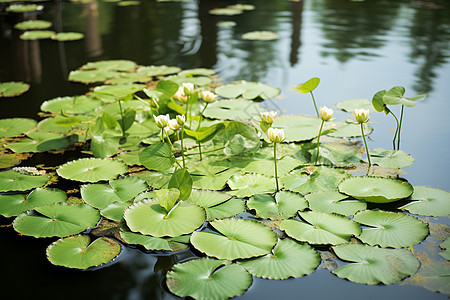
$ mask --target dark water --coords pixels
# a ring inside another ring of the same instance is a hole
[[[42,12],[23,15],[4,12],[7,4],[0,4],[0,81],[24,81],[31,84],[31,89],[22,96],[0,100],[0,118],[15,117],[38,118],[37,113],[42,102],[55,97],[84,94],[89,86],[66,81],[68,73],[89,61],[113,59],[130,59],[142,65],[174,65],[184,69],[201,67],[214,69],[225,83],[236,80],[259,81],[282,89],[282,97],[264,102],[265,106],[296,114],[303,113],[313,115],[314,109],[308,96],[289,91],[291,87],[315,76],[321,77],[321,82],[314,94],[319,105],[331,106],[339,101],[356,98],[371,98],[375,92],[398,85],[406,87],[406,97],[427,92],[427,99],[406,110],[403,126],[401,149],[417,159],[414,165],[406,168],[404,177],[414,185],[426,185],[450,191],[448,150],[450,81],[450,3],[446,1],[368,1],[330,0],[304,1],[264,0],[246,1],[255,5],[256,9],[237,16],[215,16],[208,14],[208,10],[239,2],[206,0],[175,2],[160,2],[144,0],[137,6],[120,7],[115,4],[95,0],[89,4],[75,4],[64,1],[45,1]],[[175,260],[186,258],[190,253],[181,253],[176,257],[148,254],[129,248],[110,266],[94,271],[72,271],[53,266],[45,260],[45,249],[53,240],[18,236],[11,228],[0,228],[2,265],[1,299],[28,299],[45,296],[51,299],[177,299],[164,290],[163,273]],[[251,287],[240,299],[298,299],[302,298],[323,299],[446,299],[446,295],[431,292],[423,288],[402,285],[370,286],[352,283],[334,276],[321,266],[312,274],[303,278],[278,281],[255,279]],[[85,33],[85,40],[60,43],[52,40],[22,41],[12,25],[25,19],[38,19],[52,21],[54,31],[73,31]],[[392,117],[379,113],[370,115],[374,131],[369,142],[369,148],[391,148],[394,123]],[[241,38],[243,32],[265,30],[277,32],[280,38],[275,41],[246,41]],[[235,21],[236,27],[219,27],[220,21]],[[345,114],[337,114],[337,119],[350,117]],[[8,224],[12,220],[1,218],[2,224]]]

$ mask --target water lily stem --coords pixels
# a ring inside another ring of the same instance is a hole
[[[404,109],[404,104],[403,106],[402,104],[400,117],[398,129],[397,146],[397,150],[400,150],[400,139],[401,129],[403,117]]]
[[[121,117],[122,129],[122,137],[126,136],[125,135],[125,127],[123,111],[121,103],[121,102],[120,98],[118,101],[120,110]]]
[[[366,150],[366,152],[368,160],[368,165],[369,163],[368,169],[369,167],[368,172],[372,164],[371,163],[369,149],[367,145],[366,139],[364,134],[363,123],[361,123],[361,131],[362,135]]]
[[[397,126],[394,134],[393,143],[393,150],[396,150],[396,146],[395,143],[397,136],[397,135],[399,131],[399,127],[400,127],[398,118],[397,118],[393,112],[389,110],[389,113],[391,113],[395,119],[396,121]]]
[[[314,96],[312,91],[310,91],[310,93],[312,97],[313,102],[318,119],[319,117],[319,113],[316,103]]]
[[[317,145],[317,151],[315,159],[315,163],[316,165],[319,157],[319,153],[320,139],[320,138],[324,122],[324,120],[322,120],[321,125],[319,131]]]
[[[275,174],[276,188],[276,192],[279,192],[278,173],[277,175],[277,164],[276,147],[277,143],[275,141],[274,143],[274,166]]]
[[[181,152],[182,156],[183,168],[185,168],[185,164],[184,149],[184,125],[183,125],[180,131],[181,141]]]

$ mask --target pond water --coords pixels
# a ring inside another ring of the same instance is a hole
[[[405,168],[405,177],[412,185],[426,185],[450,191],[448,176],[449,161],[446,157],[449,147],[450,109],[447,101],[450,94],[450,5],[447,1],[360,1],[338,0],[292,1],[254,0],[255,10],[234,16],[209,15],[208,10],[239,2],[207,0],[162,2],[147,0],[133,6],[119,6],[115,3],[93,0],[85,5],[63,1],[44,1],[42,12],[26,14],[26,18],[52,21],[55,31],[72,31],[85,33],[85,39],[63,43],[49,40],[22,41],[13,26],[24,19],[24,15],[5,13],[6,4],[0,4],[0,81],[24,81],[31,84],[31,89],[20,97],[0,99],[0,118],[25,117],[39,119],[37,113],[42,102],[55,97],[85,94],[88,86],[67,81],[68,73],[91,60],[128,59],[143,65],[165,65],[178,66],[184,69],[201,67],[214,69],[225,84],[237,80],[258,81],[280,88],[283,96],[263,102],[264,106],[280,110],[286,114],[315,114],[309,95],[302,95],[290,90],[293,86],[315,76],[320,77],[321,82],[315,93],[317,104],[330,106],[345,99],[370,98],[378,91],[400,85],[406,87],[406,97],[426,93],[428,97],[412,108],[406,108],[400,147],[416,159],[415,164]],[[26,299],[45,295],[52,298],[178,299],[164,289],[164,272],[175,262],[190,256],[188,251],[175,256],[150,255],[128,247],[112,265],[93,271],[73,271],[53,266],[45,260],[45,249],[50,242],[22,236],[4,227],[0,231],[2,271],[8,277],[2,280],[2,294],[7,298]],[[321,265],[313,274],[301,278],[278,281],[254,278],[254,284],[239,299],[307,298],[387,299],[447,299],[445,295],[409,285],[370,286],[353,283],[336,277]],[[369,148],[391,148],[394,125],[392,118],[381,113],[371,114],[374,130],[369,139]],[[277,32],[279,39],[271,41],[250,41],[240,38],[243,33],[257,30]],[[233,21],[237,26],[223,26],[222,21]],[[439,218],[439,222],[448,224],[448,218]],[[2,216],[2,224],[11,223]],[[337,114],[336,119],[343,118],[343,114]]]

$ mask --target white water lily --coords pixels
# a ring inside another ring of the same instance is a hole
[[[168,122],[168,127],[174,131],[179,131],[177,130],[181,129],[182,125],[178,124],[178,123],[177,119],[170,119]]]
[[[366,123],[368,122],[370,117],[369,114],[369,110],[367,109],[362,108],[360,109],[355,109],[354,113],[355,115],[356,121],[360,124]]]
[[[322,120],[327,122],[330,121],[335,120],[332,118],[333,116],[334,111],[326,106],[322,106],[320,109],[320,117]]]
[[[184,87],[179,87],[177,91],[173,96],[173,98],[177,99],[182,102],[186,104],[188,99],[184,92]]]
[[[279,143],[283,141],[285,137],[284,134],[284,130],[282,129],[270,128],[267,130],[267,134],[270,141],[275,143]]]
[[[205,102],[210,103],[214,102],[218,97],[217,95],[210,91],[202,91],[200,94],[200,96]]]
[[[268,124],[272,124],[273,123],[275,118],[277,114],[277,112],[273,111],[270,111],[266,112],[261,112],[261,117],[263,121],[264,122]]]
[[[183,83],[182,85],[183,91],[185,96],[188,96],[194,93],[195,91],[195,87],[193,83],[187,82],[188,83]]]
[[[157,126],[160,128],[165,128],[167,126],[170,119],[169,115],[167,114],[165,115],[161,115],[157,116],[153,115],[153,117]]]

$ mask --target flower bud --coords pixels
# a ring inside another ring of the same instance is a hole
[[[208,91],[202,91],[200,94],[201,97],[205,102],[210,103],[214,102],[217,98],[218,96],[212,92]]]
[[[168,122],[168,127],[174,131],[178,131],[182,126],[183,125],[178,124],[177,119],[170,119]]]
[[[263,121],[264,122],[270,125],[273,123],[275,118],[277,114],[278,113],[274,111],[270,111],[268,112],[261,112],[261,117]]]
[[[189,83],[183,83],[182,85],[183,91],[185,96],[188,96],[194,93],[195,89],[195,87],[193,83],[187,82]]]
[[[267,131],[267,134],[270,141],[275,143],[279,143],[283,141],[285,137],[284,136],[284,130],[282,129],[269,128]]]
[[[325,106],[324,106],[320,108],[320,117],[322,120],[327,122],[330,121],[334,120],[333,118],[332,120],[333,114],[333,110]]]
[[[185,116],[183,115],[177,115],[176,118],[178,124],[182,126],[183,125],[185,124]]]
[[[153,115],[153,117],[157,126],[160,128],[165,128],[168,124],[170,118],[168,114],[164,115],[161,115],[157,116]]]
[[[370,117],[369,116],[369,110],[367,109],[362,108],[360,109],[355,109],[354,113],[355,115],[356,120],[359,124],[366,123],[368,122]]]
[[[173,98],[177,99],[182,102],[185,103],[187,103],[188,99],[184,92],[184,87],[179,87],[177,91],[173,96]]]

